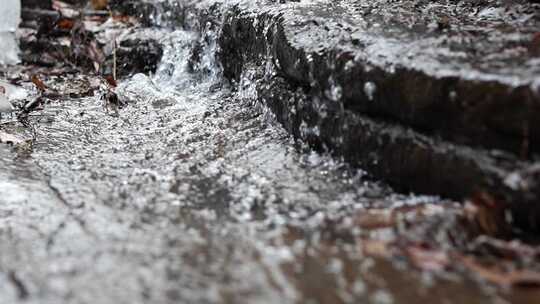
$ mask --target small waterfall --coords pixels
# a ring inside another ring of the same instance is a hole
[[[214,92],[218,88],[226,88],[225,82],[222,77],[222,68],[215,58],[217,50],[217,33],[208,28],[204,37],[200,37],[192,32],[180,29],[164,31],[161,41],[163,48],[163,56],[154,75],[138,74],[121,83],[118,89],[119,95],[130,101],[141,101],[170,100],[183,101],[196,99],[207,100],[201,96]]]

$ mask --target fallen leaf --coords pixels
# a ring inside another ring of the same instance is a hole
[[[117,87],[117,83],[113,76],[109,75],[108,75],[104,77],[108,84],[112,87]]]
[[[356,216],[355,221],[354,219],[355,224],[361,228],[366,229],[377,229],[393,227],[395,224],[395,218],[394,213],[390,210],[382,210],[374,209],[372,210],[364,210]]]
[[[387,258],[391,256],[391,254],[388,242],[380,240],[367,239],[363,239],[361,242],[361,248],[363,253],[368,256],[378,257],[383,258]]]
[[[108,0],[91,0],[92,5],[94,9],[99,10],[103,10],[107,8],[108,4]]]
[[[57,27],[64,30],[70,30],[72,29],[74,25],[74,21],[71,19],[65,18],[61,18],[61,19],[57,21]]]
[[[43,91],[47,90],[47,87],[43,82],[38,76],[34,74],[34,75],[31,76],[31,80],[34,85],[35,85],[37,89],[43,92]]]

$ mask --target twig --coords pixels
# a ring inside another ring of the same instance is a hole
[[[117,81],[117,54],[116,49],[117,47],[116,38],[115,36],[113,43],[113,77],[114,81]]]
[[[113,42],[113,80],[116,81],[117,81],[117,45],[116,35],[114,35]],[[110,19],[113,20],[113,15],[112,10],[108,7]]]

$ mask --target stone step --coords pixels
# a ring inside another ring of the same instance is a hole
[[[183,26],[201,33],[201,45],[194,50],[204,50],[209,40],[218,39],[217,57],[223,67],[223,76],[240,86],[244,83],[257,82],[258,97],[270,107],[280,122],[295,136],[322,150],[327,150],[366,170],[374,176],[385,179],[401,190],[436,194],[461,199],[488,193],[495,203],[497,212],[511,210],[515,222],[526,229],[539,230],[539,181],[535,163],[540,146],[540,65],[539,6],[522,1],[508,3],[425,1],[356,0],[328,1],[215,1],[173,2],[151,9],[153,1],[131,1],[152,12],[152,19],[171,25]]]

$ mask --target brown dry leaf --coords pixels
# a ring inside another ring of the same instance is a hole
[[[363,239],[361,242],[361,248],[364,255],[370,256],[374,257],[387,258],[391,256],[390,245],[388,242],[380,240],[367,239]]]
[[[74,21],[71,19],[65,18],[63,18],[57,21],[57,27],[64,30],[70,30],[72,29],[74,25]]]
[[[43,92],[43,91],[47,90],[47,87],[43,82],[38,76],[34,74],[34,75],[31,76],[31,80],[34,85],[35,85],[37,89]]]
[[[92,5],[95,10],[103,10],[107,9],[108,5],[108,0],[91,0]]]
[[[461,263],[469,270],[477,275],[484,280],[502,287],[533,287],[540,288],[540,273],[535,271],[527,270],[522,270],[504,271],[500,269],[483,265],[477,262],[474,258],[466,256],[459,256]]]
[[[374,229],[389,228],[394,226],[396,221],[394,213],[390,210],[383,210],[374,209],[370,210],[365,210],[360,213],[356,217],[354,221],[356,225],[364,229]]]
[[[414,266],[422,270],[428,271],[432,271],[436,272],[445,270],[449,265],[450,261],[448,255],[444,252],[439,250],[435,250],[419,247],[421,246],[410,246],[405,250],[408,256]]]
[[[113,76],[109,75],[108,75],[104,77],[107,82],[110,86],[114,88],[117,87],[117,83]]]

